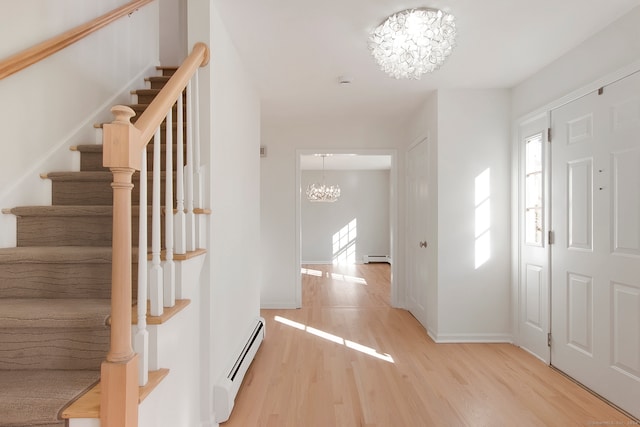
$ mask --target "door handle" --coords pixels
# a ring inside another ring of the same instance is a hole
[[[425,248],[427,247],[427,243],[426,241],[423,241],[419,242],[419,247],[421,248]]]

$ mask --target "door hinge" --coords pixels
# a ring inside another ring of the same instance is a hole
[[[549,230],[548,233],[548,244],[551,245],[555,243],[555,235],[553,231],[551,230]]]
[[[551,340],[552,336],[550,332],[547,335],[547,343],[548,347],[551,347]]]
[[[551,128],[548,128],[547,133],[547,141],[550,143],[552,139],[551,134],[552,136]]]

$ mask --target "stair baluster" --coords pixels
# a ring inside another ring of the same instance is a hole
[[[166,118],[166,163],[165,208],[165,261],[163,266],[164,276],[164,292],[163,297],[164,303],[164,307],[173,307],[175,304],[175,264],[173,258],[174,225],[172,220],[173,216],[173,185],[172,132],[173,118],[172,109],[169,109]]]
[[[177,165],[176,170],[176,204],[177,212],[175,218],[176,231],[175,236],[175,254],[186,254],[186,221],[184,201],[184,132],[181,130],[184,128],[183,111],[183,99],[180,95],[177,100],[177,120],[176,127],[178,131],[176,132],[177,138],[176,161]]]
[[[192,83],[190,79],[187,85],[187,155],[185,172],[186,176],[186,227],[187,235],[186,242],[188,251],[192,251],[196,250],[195,231],[194,200],[193,183],[194,174],[193,159],[193,133],[194,127],[193,110]]]
[[[199,89],[198,72],[196,72],[192,78],[194,89],[194,103],[193,107],[194,115],[194,169],[193,177],[194,183],[194,205],[198,208],[203,208],[202,182],[202,178],[200,174],[201,165],[200,156],[200,128],[199,119],[200,115],[199,108]],[[204,246],[201,241],[202,240],[200,225],[200,219],[197,219],[195,225],[196,225],[195,234],[195,246],[200,249]]]
[[[161,264],[161,224],[160,220],[161,210],[161,203],[160,199],[161,189],[161,163],[160,159],[161,147],[161,138],[160,127],[158,127],[154,135],[153,160],[153,168],[152,211],[152,261],[150,271],[149,283],[150,313],[153,316],[159,316],[163,314],[163,272]]]
[[[134,350],[139,356],[138,364],[139,374],[139,385],[142,386],[146,385],[148,381],[149,361],[149,341],[146,318],[148,293],[147,290],[147,239],[147,203],[142,201],[147,201],[147,163],[146,146],[142,151],[142,159],[140,172],[139,195],[140,193],[139,214],[138,275],[137,306],[137,330],[134,339]]]

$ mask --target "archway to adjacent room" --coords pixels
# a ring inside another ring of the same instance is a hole
[[[386,261],[390,262],[390,291],[388,296],[391,306],[399,306],[395,279],[397,244],[397,167],[395,150],[364,150],[306,149],[296,151],[296,225],[295,229],[296,255],[296,265],[323,264],[339,265]],[[324,176],[328,185],[339,184],[341,188],[340,199],[334,203],[318,202],[312,203],[307,200],[305,190],[310,182],[321,182]],[[296,305],[302,307],[302,270],[299,271],[296,286]],[[378,204],[378,210],[385,210],[384,214],[377,213],[373,215],[365,213],[370,202],[369,212]],[[310,230],[307,221],[312,219],[317,225]],[[326,154],[324,172],[322,166],[322,155]],[[379,227],[377,236],[372,230]]]

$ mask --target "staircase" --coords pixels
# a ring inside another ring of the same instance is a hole
[[[17,247],[0,249],[0,427],[64,426],[65,422],[60,416],[64,408],[99,380],[101,363],[109,349],[110,332],[109,327],[111,280],[112,224],[112,173],[102,166],[102,145],[82,145],[73,148],[81,154],[81,170],[77,172],[51,172],[42,177],[52,181],[52,206],[37,206],[17,207],[2,212],[17,216]],[[138,117],[168,79],[175,69],[162,67],[163,76],[149,78],[152,88],[136,91],[139,103],[132,106]],[[133,245],[137,245],[137,232],[139,195],[136,190],[139,174],[135,173],[132,201]],[[134,248],[132,277],[134,300],[137,287],[137,248]],[[152,163],[153,142],[148,145],[148,163]]]

